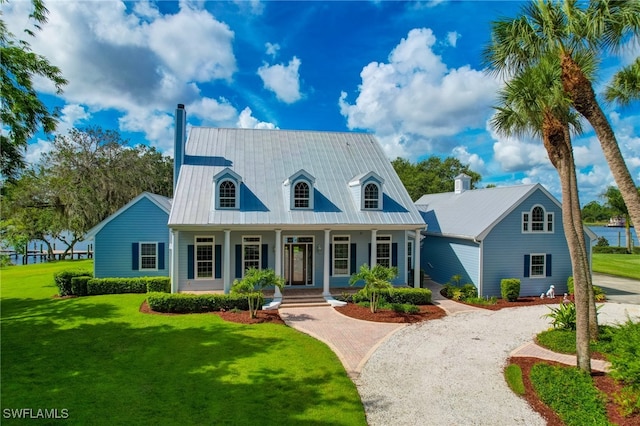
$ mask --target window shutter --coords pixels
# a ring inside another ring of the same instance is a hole
[[[546,275],[547,277],[551,277],[552,275],[552,256],[551,254],[547,254],[546,257]]]
[[[238,245],[235,246],[235,253],[236,261],[235,265],[236,267],[235,274],[236,278],[242,278],[242,246],[238,244]]]
[[[393,267],[397,267],[398,265],[398,243],[392,243],[391,252],[391,266]]]
[[[158,264],[158,269],[160,270],[164,270],[165,268],[165,243],[159,241],[158,246],[157,258]]]
[[[268,244],[262,244],[261,267],[263,269],[267,269],[268,267]]]
[[[139,270],[139,243],[132,243],[132,270]]]
[[[218,279],[222,278],[222,246],[220,245],[215,245],[215,278]]]
[[[356,243],[351,243],[350,252],[351,250],[350,257],[350,272],[351,274],[356,273],[357,264],[356,261]]]
[[[194,265],[195,261],[194,256],[194,245],[188,245],[187,248],[187,278],[190,279],[194,279]]]
[[[332,276],[333,274],[333,244],[330,244],[329,251],[329,275]]]
[[[526,254],[525,256],[524,254],[524,272],[523,276],[525,277],[529,277],[530,275],[530,255]]]

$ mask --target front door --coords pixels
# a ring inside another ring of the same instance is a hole
[[[313,240],[306,242],[307,238],[291,238],[284,244],[284,272],[286,285],[297,286],[312,285],[312,280]]]

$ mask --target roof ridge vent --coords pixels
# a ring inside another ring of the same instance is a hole
[[[456,194],[460,194],[467,190],[471,190],[471,177],[463,173],[462,173],[455,177],[455,187],[454,191]]]

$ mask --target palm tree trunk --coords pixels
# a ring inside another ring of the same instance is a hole
[[[593,128],[599,140],[605,157],[631,217],[633,224],[640,224],[640,195],[621,153],[614,133],[604,113],[597,102],[591,83],[586,77],[582,70],[569,54],[565,52],[561,56],[563,89],[569,94],[576,110],[587,119]]]
[[[583,233],[581,219],[579,224],[575,224],[575,218],[580,216],[580,206],[574,202],[578,198],[576,180],[572,177],[575,173],[570,140],[566,139],[568,132],[565,125],[551,113],[545,113],[543,125],[543,141],[550,160],[558,172],[562,190],[562,218],[564,231],[568,246],[573,270],[576,313],[576,342],[577,364],[578,368],[587,372],[591,371],[589,312],[589,290],[588,286],[590,271],[585,255],[586,249],[581,246],[579,234]]]

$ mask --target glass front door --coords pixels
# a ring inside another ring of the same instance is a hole
[[[313,241],[311,237],[289,237],[285,239],[283,262],[284,260],[284,272],[286,285],[295,286],[312,285],[313,257]]]

